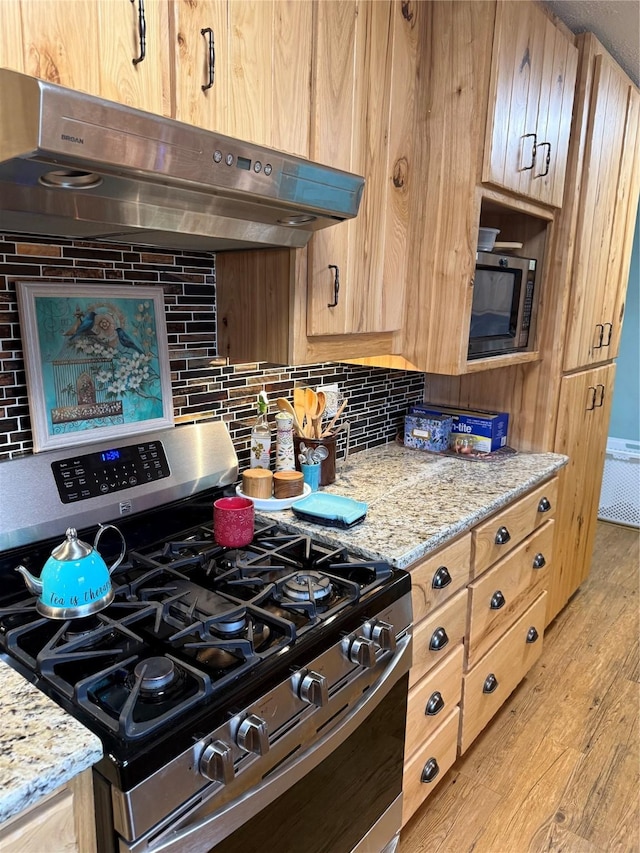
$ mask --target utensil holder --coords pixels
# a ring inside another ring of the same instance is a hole
[[[332,434],[319,439],[294,436],[296,470],[302,470],[301,464],[299,460],[301,442],[308,448],[323,446],[327,449],[328,455],[320,464],[320,477],[319,486],[325,486],[334,483],[336,478],[336,470],[346,463],[349,452],[349,443],[350,423],[346,422],[335,429]],[[342,433],[346,433],[346,442],[344,456],[339,462],[337,458],[337,438]]]

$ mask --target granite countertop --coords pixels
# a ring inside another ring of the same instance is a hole
[[[1,702],[3,720],[0,741],[0,823],[20,812],[97,762],[103,756],[102,741],[5,663],[0,660],[0,676],[2,685]]]
[[[257,511],[257,520],[271,520],[288,529],[307,533],[328,544],[345,544],[353,554],[369,560],[383,560],[403,569],[468,529],[554,474],[568,462],[567,456],[551,453],[521,453],[489,462],[465,460],[408,449],[396,443],[386,445],[352,455],[337,474],[335,483],[321,490],[366,502],[368,509],[365,521],[348,530],[319,525],[300,520],[288,509],[275,512]]]

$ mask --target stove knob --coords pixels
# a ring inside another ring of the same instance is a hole
[[[396,647],[396,640],[395,631],[393,625],[381,621],[368,623],[365,626],[366,632],[366,636],[378,645],[383,650],[395,651]]]
[[[300,699],[321,708],[327,705],[329,698],[327,681],[325,677],[315,672],[311,671],[305,674],[299,683],[298,694]]]
[[[373,640],[363,637],[357,637],[350,646],[348,656],[352,662],[370,668],[376,664],[376,651],[377,645]]]
[[[199,766],[200,774],[211,781],[215,781],[227,784],[233,780],[235,774],[232,748],[220,740],[215,740],[206,746],[200,758]]]
[[[239,747],[245,751],[261,755],[265,755],[269,749],[268,731],[266,722],[252,713],[241,722],[236,734],[236,742]]]

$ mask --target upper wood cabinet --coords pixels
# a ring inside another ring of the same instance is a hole
[[[170,0],[170,26],[175,82],[173,115],[180,120],[224,134],[305,157],[309,155],[309,132],[312,14],[312,3],[289,0]]]
[[[581,86],[585,93],[584,110],[576,117],[575,134],[583,133],[584,158],[573,189],[579,196],[573,269],[571,281],[564,364],[565,371],[613,359],[618,352],[640,186],[640,93],[591,34],[581,37],[584,44]]]
[[[170,105],[169,93],[168,24],[166,0],[146,0],[144,7],[144,38],[142,38],[138,4],[127,0],[99,0],[95,2],[77,2],[73,0],[16,0],[2,4],[2,34],[0,38],[0,64],[45,80],[152,112],[169,115]]]
[[[576,75],[578,52],[571,39],[551,21],[540,7],[533,3],[520,3],[498,0],[493,48],[488,119],[483,172],[483,181],[497,185],[525,197],[557,207],[562,205]]]

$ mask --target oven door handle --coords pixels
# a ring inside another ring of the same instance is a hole
[[[190,853],[208,853],[247,820],[247,814],[254,815],[267,806],[317,766],[349,737],[384,699],[400,678],[410,671],[412,651],[411,629],[398,641],[395,653],[380,678],[353,707],[351,711],[306,751],[280,764],[258,784],[252,787],[230,802],[203,817],[201,812],[219,791],[219,787],[208,797],[199,798],[188,811],[184,811],[163,830],[153,829],[136,841],[127,843],[120,839],[120,849],[137,853],[178,853],[188,849]]]

